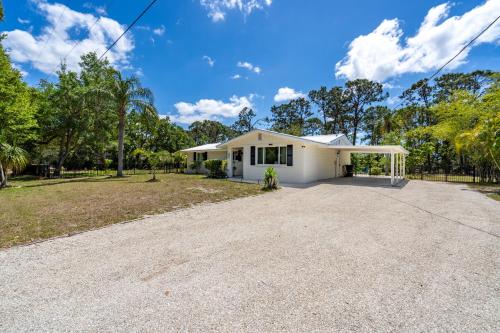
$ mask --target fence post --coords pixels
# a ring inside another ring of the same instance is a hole
[[[473,183],[477,182],[475,180],[476,177],[475,176],[476,173],[475,172],[475,164],[473,167]]]

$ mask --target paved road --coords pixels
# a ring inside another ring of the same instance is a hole
[[[386,331],[500,331],[500,204],[460,185],[414,181],[399,189],[344,179],[303,188],[286,188],[278,192],[216,204],[206,205],[29,246],[0,251],[0,331],[20,332],[25,331],[254,331],[329,331],[381,332]]]

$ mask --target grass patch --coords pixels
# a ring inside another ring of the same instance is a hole
[[[27,179],[15,179],[10,182],[11,187],[0,190],[0,247],[7,247],[61,235],[66,235],[148,215],[166,212],[198,204],[215,202],[257,194],[262,192],[257,184],[240,183],[223,180],[208,179],[203,176],[176,174],[157,174],[158,182],[147,182],[152,176],[145,174],[116,177],[105,176],[84,178],[39,180]]]
[[[471,184],[468,186],[479,192],[484,194],[490,198],[497,201],[500,201],[500,184]]]
[[[494,193],[490,194],[487,194],[488,197],[497,201],[500,201],[500,193]]]

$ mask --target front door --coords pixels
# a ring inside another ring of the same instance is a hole
[[[242,177],[243,175],[243,149],[241,148],[236,148],[238,149],[233,149],[232,156],[233,176],[236,177]]]

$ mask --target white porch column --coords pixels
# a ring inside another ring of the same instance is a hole
[[[391,164],[390,168],[391,174],[391,185],[394,185],[394,171],[395,157],[393,152],[391,152],[391,161],[390,165]]]
[[[233,177],[233,173],[232,158],[232,149],[227,148],[227,163],[227,176],[229,177]]]

